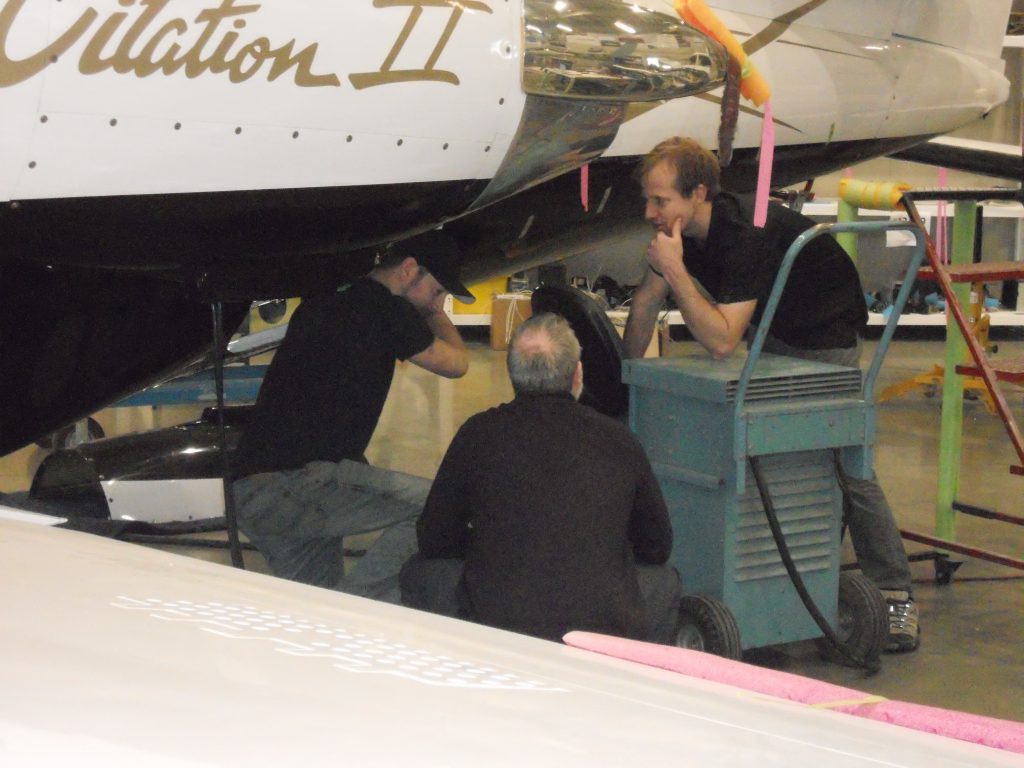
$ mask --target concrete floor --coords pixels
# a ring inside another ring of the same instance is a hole
[[[872,675],[820,661],[812,642],[796,643],[755,653],[754,662],[896,699],[1024,721],[1024,572],[966,557],[950,585],[937,586],[932,562],[914,562],[916,597],[922,613],[923,642],[917,653],[885,656],[881,673]],[[367,457],[374,464],[432,478],[455,431],[471,414],[512,397],[504,366],[504,353],[492,351],[484,342],[470,342],[471,365],[468,375],[459,381],[442,380],[411,365],[401,365]],[[934,529],[941,399],[916,392],[880,405],[877,471],[901,527],[932,533]],[[1014,515],[1024,515],[1024,477],[1011,476],[1007,469],[1015,457],[1001,422],[976,401],[967,401],[964,408],[964,442],[960,500]],[[926,371],[943,359],[943,342],[897,340],[892,346],[879,383],[881,388]],[[959,541],[1024,559],[1024,531],[1017,525],[961,517],[956,525]],[[43,451],[31,447],[0,461],[0,490],[26,489]],[[1013,339],[1000,341],[1000,355],[1024,358],[1024,329],[1015,329]],[[1019,422],[1024,422],[1024,389],[1008,386],[1004,388]],[[158,414],[155,426],[189,419],[188,408]],[[223,550],[189,549],[188,554],[228,562]],[[266,567],[257,553],[247,554],[247,567],[263,571]],[[129,416],[105,412],[97,416],[106,425]],[[908,553],[924,552],[930,548],[908,542]],[[670,353],[684,350],[692,342],[674,342]],[[153,415],[131,417],[145,426]],[[844,560],[853,560],[849,545],[844,546]],[[875,344],[867,342],[865,355],[872,353]]]

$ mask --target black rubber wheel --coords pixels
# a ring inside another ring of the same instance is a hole
[[[742,648],[739,628],[731,611],[720,600],[702,595],[685,595],[680,599],[679,614],[674,641],[676,647],[703,651],[731,659],[740,659],[742,652]]]
[[[855,658],[867,661],[878,661],[886,644],[889,630],[888,611],[884,598],[876,586],[861,573],[841,572],[839,580],[838,609],[838,624],[834,629],[838,638],[847,652]],[[818,638],[817,643],[819,652],[823,658],[845,666],[859,666],[832,646],[827,638]]]
[[[629,388],[622,381],[622,342],[606,313],[591,296],[577,289],[563,286],[545,285],[532,292],[531,305],[533,313],[552,312],[565,318],[573,329],[581,346],[581,360],[583,364],[584,388],[579,401],[613,418],[623,417],[628,409]]]

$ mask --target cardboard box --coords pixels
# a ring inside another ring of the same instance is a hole
[[[663,341],[667,338],[668,330],[667,324],[658,323],[652,333],[651,339],[645,351],[644,358],[654,358],[662,356]],[[628,310],[611,310],[607,314],[621,339],[624,333],[626,321],[628,317]]]
[[[531,293],[520,293],[516,294],[498,294],[494,296],[492,303],[490,334],[490,345],[492,349],[500,351],[506,350],[512,334],[518,326],[532,315],[531,300]]]

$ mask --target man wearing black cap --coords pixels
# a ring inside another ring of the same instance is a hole
[[[449,378],[463,377],[469,365],[465,346],[442,306],[448,292],[466,304],[475,300],[459,280],[459,256],[453,242],[437,230],[383,250],[370,273],[331,294],[303,300],[290,321],[288,331],[267,372],[235,458],[233,491],[240,528],[264,555],[276,576],[398,603],[397,575],[403,561],[415,551],[415,521],[429,490],[430,480],[370,467],[363,458],[390,389],[396,360],[407,360],[427,370]],[[343,537],[381,529],[385,531],[348,576],[343,573]]]

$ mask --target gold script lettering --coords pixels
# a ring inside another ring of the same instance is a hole
[[[113,66],[116,71],[123,73],[128,70],[122,67],[120,71],[112,58],[105,61],[100,59],[101,53],[119,27],[128,16],[125,12],[110,14],[90,40],[79,62],[79,70],[84,74],[94,74]],[[135,0],[120,0],[120,5],[128,7],[133,4]]]
[[[349,79],[356,90],[386,84],[415,81],[434,81],[458,85],[460,81],[455,72],[433,69],[448,42],[465,8],[492,13],[490,6],[476,0],[374,0],[374,8],[395,7],[411,7],[409,17],[379,71],[349,74]],[[424,7],[451,7],[451,16],[423,69],[392,70],[392,66],[422,15]]]
[[[85,32],[99,15],[93,8],[87,9],[67,31],[53,43],[34,55],[20,60],[13,60],[7,54],[7,41],[18,13],[25,4],[25,0],[9,0],[0,13],[0,87],[10,86],[31,78],[40,72],[57,57],[67,51]]]
[[[231,82],[238,83],[253,77],[269,62],[268,80],[273,81],[293,70],[295,84],[304,87],[339,87],[341,83],[336,74],[314,74],[313,69],[319,45],[314,43],[296,52],[296,39],[275,47],[267,37],[259,37],[236,48],[241,37],[238,31],[221,31],[220,24],[230,19],[234,30],[243,30],[248,22],[240,17],[258,12],[260,4],[236,5],[234,0],[221,0],[219,7],[202,9],[193,21],[202,28],[190,46],[182,40],[193,28],[186,19],[172,18],[147,37],[147,31],[171,0],[142,0],[137,4],[141,10],[126,31],[120,31],[130,14],[124,11],[113,12],[101,23],[86,44],[78,64],[79,72],[88,75],[110,70],[143,78],[158,72],[168,76],[183,70],[187,78],[194,79],[208,73],[215,74],[227,73]],[[36,75],[83,37],[100,15],[91,7],[57,40],[35,55],[22,60],[12,60],[6,53],[7,41],[17,16],[27,0],[8,0],[0,14],[0,87],[16,84]],[[136,6],[136,0],[118,0],[122,8]],[[206,49],[212,45],[214,50],[206,55]]]

